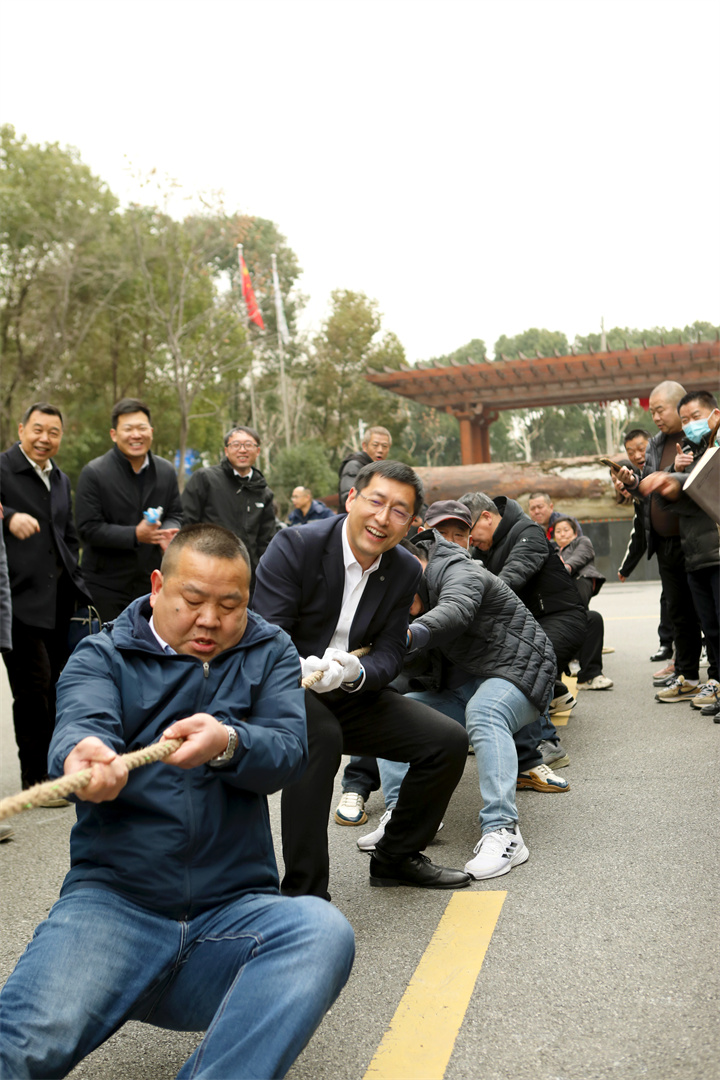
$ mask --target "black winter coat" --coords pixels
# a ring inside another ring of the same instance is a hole
[[[163,528],[179,528],[183,525],[182,508],[175,470],[169,462],[148,452],[149,463],[147,468],[136,474],[130,463],[116,446],[105,454],[91,461],[83,469],[79,477],[76,494],[76,521],[83,546],[82,571],[91,592],[94,584],[119,595],[128,602],[150,591],[150,573],[161,566],[162,550],[158,545],[138,542],[135,530],[147,508],[164,507]]]
[[[506,584],[483,567],[459,546],[447,541],[436,530],[426,530],[412,541],[427,554],[428,564],[418,590],[426,612],[411,623],[413,653],[418,648],[438,649],[450,663],[477,677],[504,679],[516,686],[542,713],[552,698],[556,673],[556,658],[551,642],[525,606]]]
[[[253,466],[250,477],[240,477],[226,458],[221,464],[201,469],[192,474],[182,494],[183,511],[186,524],[206,522],[222,525],[240,538],[248,548],[253,572],[276,531],[276,521],[273,506],[273,494],[260,470]]]
[[[679,516],[680,539],[687,573],[719,565],[720,561],[720,531],[717,525],[689,495],[683,493],[677,501],[666,500],[661,496],[657,496],[664,508]],[[707,447],[710,438],[706,435],[701,444],[693,448],[694,462],[684,473],[669,472],[671,476],[682,485],[697,466]]]
[[[490,550],[475,552],[475,557],[481,559],[485,567],[507,584],[522,601],[536,619],[559,612],[573,610],[585,611],[585,607],[575,584],[539,525],[523,512],[519,503],[504,496],[500,496],[493,500],[502,519],[495,532]]]
[[[0,482],[4,511],[3,529],[5,538],[13,615],[23,624],[53,630],[56,625],[59,585],[61,595],[61,618],[71,614],[74,600],[86,605],[91,599],[78,565],[79,543],[72,515],[70,479],[54,464],[50,474],[49,491],[17,444],[0,455]],[[36,518],[41,531],[24,540],[17,539],[9,530],[10,521],[15,512],[27,513]]]

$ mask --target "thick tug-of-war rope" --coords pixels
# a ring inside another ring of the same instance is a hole
[[[89,768],[38,784],[0,801],[0,822],[21,812],[38,806],[49,799],[65,798],[69,795],[80,790],[90,782],[92,770]],[[184,740],[179,738],[159,743],[122,755],[120,759],[126,766],[129,771],[144,765],[163,760],[179,748]],[[325,672],[318,670],[301,681],[302,688],[308,689],[321,680]],[[354,651],[352,655],[360,657],[369,654],[370,648],[366,647]]]

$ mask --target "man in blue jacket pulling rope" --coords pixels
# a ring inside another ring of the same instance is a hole
[[[203,524],[182,529],[152,576],[152,594],[138,599],[98,635],[85,639],[69,660],[58,685],[58,719],[48,758],[51,777],[91,766],[93,779],[78,795],[77,822],[71,835],[71,866],[55,905],[38,929],[0,995],[0,1075],[16,1078],[63,1076],[131,1018],[174,1030],[207,1032],[177,1077],[283,1077],[345,984],[352,966],[354,943],[351,926],[334,907],[315,897],[289,898],[280,896],[266,797],[301,775],[307,763],[306,723],[298,655],[287,634],[248,610],[250,560],[241,540],[220,526]],[[163,763],[128,773],[119,754],[179,736],[185,741]]]

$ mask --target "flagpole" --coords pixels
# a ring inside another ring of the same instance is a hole
[[[246,331],[246,339],[250,345],[251,355],[248,376],[249,374],[249,380],[251,411],[251,426],[257,431],[255,398],[253,369],[254,357],[254,349],[251,342],[249,334],[249,322],[247,305],[243,294],[243,309],[245,313],[244,323]],[[238,257],[238,262],[241,267],[242,265],[241,261],[243,257],[243,244],[237,243]],[[237,416],[236,420],[241,419]]]
[[[275,252],[271,256],[272,262],[273,282],[275,293],[275,299],[277,319],[277,328],[280,369],[280,383],[286,447],[290,447],[291,438],[284,359],[283,329],[280,317],[282,309],[282,302],[279,289],[279,280],[277,272],[277,262]]]

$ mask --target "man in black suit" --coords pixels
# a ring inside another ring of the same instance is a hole
[[[13,609],[12,628],[13,651],[3,654],[14,701],[13,714],[23,789],[42,781],[47,777],[47,753],[55,722],[55,685],[68,654],[68,625],[77,599],[85,606],[91,599],[78,567],[79,544],[73,521],[70,480],[51,460],[60,448],[63,432],[62,414],[55,406],[39,401],[27,409],[19,426],[19,442],[0,455],[0,483],[4,512],[3,529],[6,546]],[[53,805],[66,805],[64,800],[54,800]]]
[[[258,566],[253,610],[289,632],[301,656],[304,677],[318,668],[325,674],[305,696],[308,726],[309,766],[302,779],[284,789],[282,797],[283,850],[286,870],[282,886],[284,894],[329,897],[328,820],[334,780],[343,752],[411,762],[394,813],[370,862],[370,884],[377,886],[411,885],[436,888],[462,887],[471,879],[463,872],[437,867],[420,854],[435,834],[467,758],[467,737],[464,728],[429,707],[402,697],[387,686],[402,670],[409,613],[421,575],[421,564],[398,545],[423,499],[422,483],[412,469],[398,461],[377,461],[361,469],[347,500],[347,514],[281,532],[273,539]],[[362,662],[350,652],[362,646],[373,646]]]
[[[76,490],[76,515],[78,531],[83,544],[83,573],[103,621],[114,620],[132,600],[149,592],[151,573],[160,568],[163,553],[183,523],[183,511],[175,470],[170,462],[152,453],[153,431],[149,406],[137,399],[123,398],[112,409],[110,437],[115,445],[106,454],[90,461],[81,471]],[[160,520],[149,520],[144,513],[158,509],[162,511]]]

